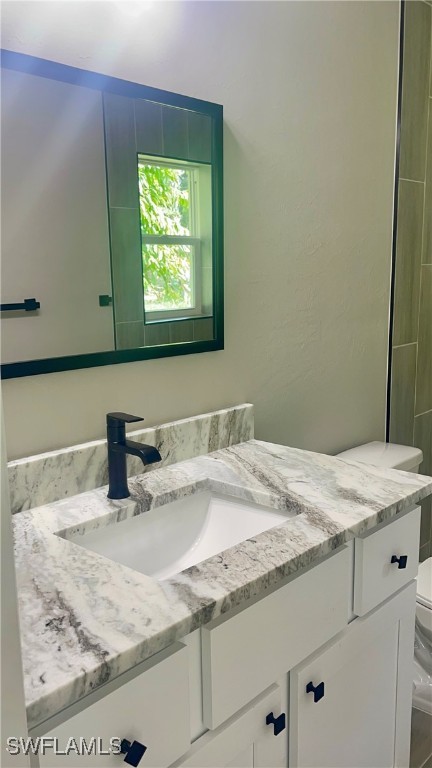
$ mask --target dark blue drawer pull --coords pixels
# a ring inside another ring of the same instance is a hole
[[[312,682],[309,682],[306,686],[306,693],[314,693],[314,702],[316,703],[320,701],[324,696],[324,682],[320,682],[317,686],[314,686]]]
[[[398,563],[398,569],[405,569],[407,566],[408,555],[402,555],[398,557],[394,554],[391,558],[391,564]]]
[[[273,724],[274,731],[274,735],[276,736],[283,731],[286,727],[286,717],[284,712],[276,718],[274,716],[273,711],[266,716],[266,724],[268,725]]]
[[[136,741],[131,742],[125,739],[121,741],[120,749],[121,753],[126,754],[124,761],[127,764],[135,767],[136,768],[139,764],[143,756],[147,749],[147,747],[140,743]]]

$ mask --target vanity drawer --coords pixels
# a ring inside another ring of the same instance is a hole
[[[269,595],[233,616],[221,617],[202,628],[203,719],[206,726],[212,730],[217,727],[281,676],[346,626],[348,622],[348,610],[351,578],[348,548],[344,548]]]
[[[69,739],[74,738],[78,745],[83,738],[88,745],[93,737],[100,738],[103,749],[107,751],[112,737],[139,742],[148,747],[138,764],[140,768],[166,767],[190,748],[188,648],[178,643],[173,648],[154,657],[161,660],[145,662],[139,666],[145,670],[104,696],[104,690],[120,682],[122,677],[128,677],[129,672],[95,692],[101,696],[95,703],[85,706],[86,701],[92,694],[81,702],[82,709],[57,727],[51,728],[44,736],[57,738],[59,749],[65,750]],[[45,755],[40,755],[40,768],[73,768],[112,768],[124,766],[125,754],[78,755],[73,753],[63,756],[54,754],[54,750],[48,749]],[[79,703],[73,707],[76,713]]]
[[[412,511],[382,526],[375,530],[355,539],[354,600],[353,609],[355,614],[362,616],[371,610],[416,577],[418,568],[420,524],[421,511],[419,507],[415,507]],[[392,563],[392,558],[399,558]]]

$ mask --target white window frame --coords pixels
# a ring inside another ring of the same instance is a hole
[[[170,309],[146,311],[145,306],[145,296],[143,295],[144,303],[145,321],[150,323],[175,319],[198,317],[202,315],[202,274],[201,241],[197,232],[199,218],[198,211],[199,192],[198,188],[199,180],[199,165],[186,161],[170,161],[139,153],[138,158],[138,163],[191,171],[190,206],[190,229],[194,234],[189,236],[177,235],[152,235],[141,233],[141,245],[173,245],[177,244],[193,246],[191,272],[193,306],[185,309]]]

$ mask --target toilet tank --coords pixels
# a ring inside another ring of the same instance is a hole
[[[374,441],[350,449],[336,455],[339,458],[358,461],[367,464],[413,472],[417,473],[423,460],[423,455],[421,450],[414,447],[382,442],[378,441]]]

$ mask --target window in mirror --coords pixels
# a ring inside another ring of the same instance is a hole
[[[170,161],[159,158],[138,155],[138,174],[145,315],[146,322],[205,315],[203,301],[203,259],[211,249],[211,167],[188,162]]]

